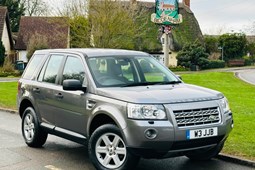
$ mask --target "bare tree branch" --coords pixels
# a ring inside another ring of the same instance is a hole
[[[31,16],[45,16],[49,14],[50,10],[50,8],[44,0],[22,0],[22,4],[23,3],[26,10],[26,15]]]

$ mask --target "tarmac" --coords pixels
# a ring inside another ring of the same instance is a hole
[[[250,160],[234,156],[229,155],[224,153],[220,153],[216,158],[224,161],[238,164],[248,166],[254,168],[255,168],[255,161]],[[8,112],[12,114],[18,114],[18,111],[17,110],[13,110],[4,108],[0,108],[0,111],[3,111]]]

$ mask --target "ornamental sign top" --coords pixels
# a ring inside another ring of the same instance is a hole
[[[178,14],[178,0],[156,0],[156,13],[153,13],[151,16],[151,21],[158,24],[169,25],[173,25],[182,23],[182,15],[180,14]]]

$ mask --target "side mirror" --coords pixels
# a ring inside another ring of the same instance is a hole
[[[80,90],[84,91],[87,89],[84,87],[82,87],[82,83],[78,80],[74,79],[66,79],[68,80],[64,80],[63,83],[63,90],[73,91]]]

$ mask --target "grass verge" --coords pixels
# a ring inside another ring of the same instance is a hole
[[[0,82],[0,107],[4,108],[13,109],[17,109],[16,106],[16,102],[17,86],[17,82]]]
[[[205,72],[207,73],[185,74],[182,75],[183,80],[187,83],[193,84],[217,90],[221,92],[228,98],[230,105],[232,111],[234,115],[234,128],[226,142],[223,151],[224,153],[237,156],[246,158],[251,160],[255,160],[255,104],[255,86],[244,82],[235,77],[233,73],[227,72]]]

